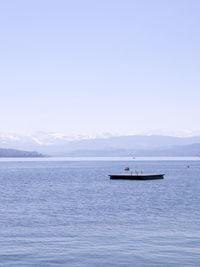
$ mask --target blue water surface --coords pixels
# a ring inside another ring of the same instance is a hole
[[[52,160],[40,161],[5,161],[0,161],[0,266],[98,266],[200,266],[200,161],[177,160],[114,161],[110,160],[76,161]],[[110,180],[107,174],[122,173],[125,165],[135,170],[151,173],[166,173],[165,179],[148,181]]]

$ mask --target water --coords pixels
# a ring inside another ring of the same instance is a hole
[[[83,161],[77,160],[73,161],[55,160],[7,160],[0,160],[0,266],[88,266],[200,266],[200,161],[196,160],[137,160],[125,161],[119,160]],[[148,181],[133,181],[109,180],[108,174],[122,172],[125,166],[145,172],[160,172],[166,174],[165,179]],[[185,167],[190,164],[190,168]]]

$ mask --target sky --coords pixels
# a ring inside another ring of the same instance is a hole
[[[72,135],[101,133],[106,132],[114,134],[147,133],[159,132],[176,134],[182,132],[195,133],[200,132],[199,116],[200,110],[200,0],[194,0],[87,0],[17,0],[0,0],[0,128],[0,132],[31,133],[38,131],[55,132],[60,132]]]

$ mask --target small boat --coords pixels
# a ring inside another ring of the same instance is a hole
[[[110,176],[110,179],[114,179],[129,180],[148,180],[159,179],[163,179],[165,174],[113,174],[108,176]]]

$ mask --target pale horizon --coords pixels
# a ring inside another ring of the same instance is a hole
[[[189,137],[193,137],[200,136],[200,131],[191,131],[187,130],[183,131],[164,131],[160,130],[156,129],[158,130],[145,131],[141,132],[117,132],[102,132],[94,133],[96,132],[74,133],[67,132],[49,131],[41,131],[18,133],[20,132],[10,132],[0,131],[0,139],[3,138],[13,139],[13,140],[18,137],[41,137],[50,136],[56,139],[59,139],[68,138],[72,140],[87,139],[110,138],[109,137],[131,136],[151,136],[155,135],[159,136],[184,137],[182,138]]]

